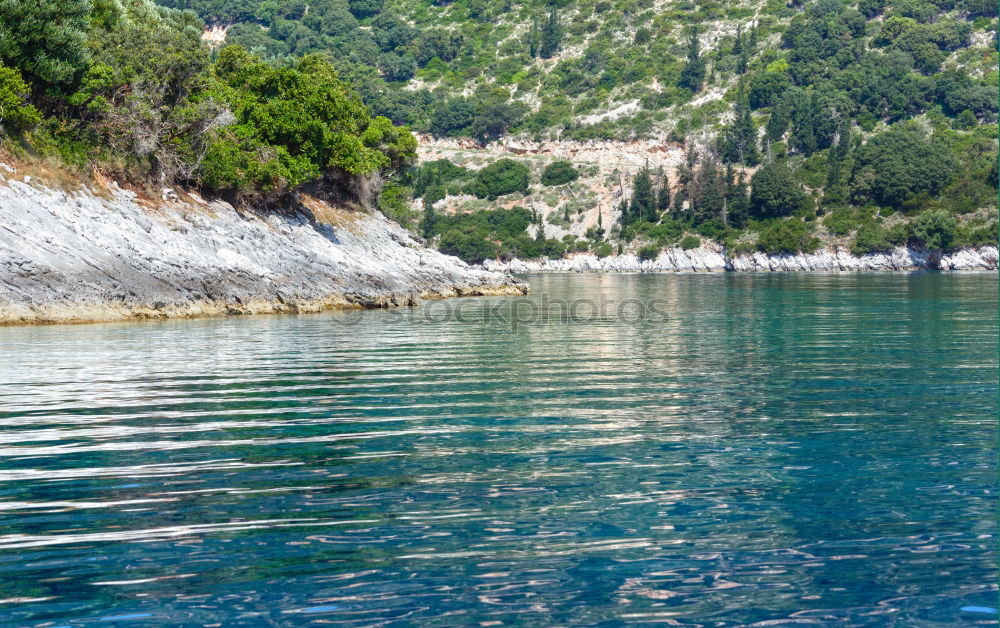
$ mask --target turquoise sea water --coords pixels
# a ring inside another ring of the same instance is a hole
[[[0,624],[23,626],[110,625],[613,626],[659,622],[684,626],[780,625],[925,626],[996,624],[997,568],[997,278],[995,274],[534,276],[532,297],[435,301],[407,310],[98,325],[0,329]]]

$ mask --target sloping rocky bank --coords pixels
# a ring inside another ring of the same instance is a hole
[[[345,210],[305,197],[301,209],[283,213],[249,214],[222,202],[208,203],[193,195],[184,202],[173,194],[152,203],[112,184],[105,196],[87,191],[68,193],[27,182],[0,178],[0,324],[64,322],[286,312],[311,312],[334,308],[403,306],[425,298],[526,293],[527,286],[505,274],[468,266],[460,260],[423,247],[403,229],[381,217]]]
[[[678,248],[663,250],[656,259],[642,261],[632,254],[599,258],[591,254],[580,254],[562,259],[534,261],[516,260],[501,262],[486,260],[483,265],[485,269],[500,272],[528,273],[547,272],[716,272],[731,271],[754,272],[825,271],[884,271],[937,270],[996,270],[998,266],[998,247],[987,246],[964,249],[942,255],[934,255],[922,250],[907,248],[897,248],[892,252],[855,256],[843,251],[821,250],[811,254],[779,255],[753,254],[730,257],[724,249],[701,248],[684,251]]]

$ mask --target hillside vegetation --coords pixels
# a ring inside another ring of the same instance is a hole
[[[4,108],[3,126],[37,149],[56,151],[69,161],[177,180],[222,195],[268,194],[318,180],[374,198],[386,214],[464,259],[631,251],[650,257],[661,248],[715,241],[735,251],[795,252],[831,245],[864,254],[903,245],[945,249],[996,242],[997,179],[997,20],[995,4],[981,0],[533,0],[159,0],[160,8],[139,0],[0,0],[0,54],[7,102],[31,103],[34,107]],[[561,157],[546,147],[626,141],[623,150],[647,150],[640,164]],[[411,168],[417,147],[407,128],[426,134],[425,160]],[[542,147],[535,156],[490,148],[515,142]],[[475,144],[443,155],[433,145],[457,140]],[[209,46],[199,39],[206,32],[225,42]]]
[[[0,0],[0,114],[6,150],[60,159],[61,163],[146,183],[186,184],[209,193],[238,199],[273,198],[304,184],[328,180],[338,189],[358,192],[387,172],[404,167],[414,158],[415,138],[383,117],[373,117],[349,84],[340,80],[332,64],[323,55],[306,55],[281,64],[270,63],[236,45],[212,52],[202,41],[203,21],[193,12],[160,7],[147,0]]]

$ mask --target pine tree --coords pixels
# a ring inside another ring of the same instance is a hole
[[[790,105],[787,99],[783,98],[772,107],[772,111],[766,127],[766,138],[771,141],[780,141],[787,130],[790,120]]]

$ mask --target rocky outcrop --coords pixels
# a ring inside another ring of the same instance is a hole
[[[500,272],[505,271],[517,273],[552,272],[721,272],[727,270],[726,259],[722,253],[704,248],[685,251],[678,248],[665,250],[654,260],[640,260],[637,256],[629,254],[599,258],[591,254],[580,254],[561,259],[527,260],[513,260],[505,262],[486,260],[483,264],[483,268]]]
[[[468,266],[460,260],[423,247],[402,228],[379,216],[335,208],[314,199],[304,198],[302,207],[283,213],[246,214],[222,202],[207,203],[192,195],[188,201],[169,195],[151,202],[112,185],[105,198],[86,190],[71,194],[19,181],[1,181],[0,202],[0,323],[78,322],[104,320],[282,312],[307,312],[346,307],[380,307],[411,304],[420,299],[466,295],[523,294],[528,287],[506,275]]]
[[[664,250],[656,259],[642,261],[630,254],[600,258],[590,254],[581,254],[561,259],[536,261],[514,260],[503,262],[488,260],[483,264],[484,269],[520,273],[551,272],[714,272],[731,271],[754,272],[829,271],[900,271],[933,269],[948,270],[996,270],[998,266],[998,247],[985,246],[960,250],[943,255],[933,255],[920,249],[899,248],[890,253],[880,253],[858,256],[841,251],[822,250],[812,254],[774,255],[756,253],[731,257],[723,250],[701,248],[685,251],[677,248]]]

